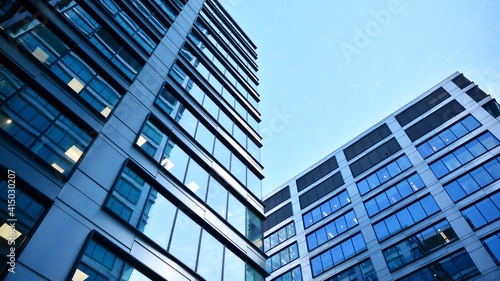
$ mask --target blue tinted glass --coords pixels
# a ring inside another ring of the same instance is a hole
[[[327,224],[325,228],[328,236],[328,239],[333,239],[338,234],[337,231],[336,227],[334,222]]]
[[[498,160],[494,160],[484,164],[484,167],[488,172],[495,180],[500,179],[500,162],[496,161]]]
[[[377,237],[379,241],[389,236],[389,233],[386,226],[385,227],[385,223],[383,221],[381,222],[374,225],[373,224],[373,228]]]
[[[445,189],[453,201],[456,202],[461,199],[465,197],[467,195],[463,190],[459,184],[455,181],[454,181],[449,184],[445,186]]]
[[[381,184],[389,180],[391,177],[387,169],[385,168],[381,168],[380,170],[376,172],[376,174]]]
[[[366,178],[366,182],[367,181],[370,188],[371,189],[372,189],[380,185],[380,182],[376,174],[373,174]]]
[[[341,244],[341,245],[344,256],[345,260],[346,259],[354,255],[355,253],[355,251],[351,240],[348,240]]]
[[[457,139],[455,135],[449,130],[445,130],[438,135],[445,145],[448,145],[453,142]]]
[[[469,130],[462,124],[465,121],[465,119],[462,123],[458,123],[451,127],[450,129],[454,134],[456,136],[459,138],[467,134]]]
[[[413,193],[413,189],[410,187],[406,181],[405,181],[396,185],[396,187],[401,196],[404,198],[408,196]]]
[[[311,250],[317,247],[318,245],[315,233],[312,233],[306,237],[307,241],[308,249]]]
[[[439,178],[440,178],[447,174],[449,172],[446,166],[439,160],[436,162],[431,164],[430,167],[432,171],[438,179]]]
[[[178,212],[177,215],[170,245],[169,252],[189,267],[194,269],[195,267],[196,260],[200,238],[201,227],[193,221],[186,215],[182,212]]]
[[[478,140],[489,150],[495,147],[499,144],[499,141],[489,132],[486,133],[478,137]]]
[[[357,219],[353,210],[345,215],[345,217],[347,224],[348,228],[350,228],[358,224]]]
[[[332,255],[334,263],[335,264],[337,264],[343,261],[344,259],[344,258],[341,247],[339,244],[338,246],[337,246],[333,248],[329,251]]]
[[[361,195],[363,195],[370,191],[370,188],[367,181],[365,180],[363,180],[359,182],[358,181],[357,186],[359,191]]]
[[[331,214],[332,211],[330,205],[328,201],[324,203],[323,203],[320,208],[323,216],[325,217]]]
[[[402,209],[404,210],[399,211],[396,215],[401,225],[401,229],[402,227],[403,229],[411,226],[414,222],[412,217],[407,209]]]
[[[436,203],[432,196],[428,196],[420,200],[420,202],[424,209],[427,215],[429,216],[434,213],[440,210],[438,205]]]
[[[486,152],[486,148],[477,140],[473,140],[464,146],[476,157]]]
[[[384,220],[385,223],[389,232],[391,235],[397,232],[401,229],[401,226],[396,216],[394,215],[392,215]]]
[[[401,170],[403,171],[411,167],[412,167],[412,165],[410,161],[407,156],[403,156],[397,160],[397,162]]]
[[[316,258],[311,259],[310,264],[311,262],[311,268],[313,276],[317,276],[319,274],[323,272],[323,269],[320,257],[316,257]]]
[[[308,213],[306,213],[303,217],[304,227],[307,228],[313,224],[312,215],[310,212]]]
[[[313,222],[317,222],[321,220],[323,217],[319,208],[317,208],[311,211],[312,214]]]
[[[465,147],[461,147],[453,152],[453,153],[461,164],[464,164],[472,160],[474,157]]]
[[[476,206],[472,206],[469,208],[465,209],[462,213],[466,219],[466,221],[470,224],[473,229],[479,228],[487,223],[481,213],[477,210]]]
[[[486,170],[482,167],[479,167],[469,173],[475,180],[479,185],[479,186],[483,187],[489,184],[494,181],[494,180]]]
[[[479,186],[469,174],[466,174],[457,180],[457,181],[463,189],[466,192],[464,193],[470,194],[476,191],[480,188]]]
[[[392,162],[386,166],[386,168],[389,173],[392,178],[402,172],[398,165],[397,162]]]
[[[500,211],[492,201],[488,199],[486,199],[476,204],[477,209],[482,213],[487,222],[490,222],[500,217]]]
[[[500,238],[498,234],[484,240],[484,243],[491,254],[494,258],[494,259],[498,266],[499,263],[500,265]]]
[[[338,233],[341,233],[347,230],[347,225],[344,217],[343,216],[335,220],[336,230],[337,228]]]
[[[387,197],[383,192],[382,194],[378,195],[375,199],[380,210],[382,210],[390,206],[390,203]]]
[[[402,199],[402,198],[396,187],[392,187],[394,188],[391,188],[385,192],[388,198],[390,203],[393,204],[397,202]],[[406,183],[406,181],[403,182]]]
[[[365,205],[366,211],[370,217],[379,212],[378,206],[374,198],[370,200],[366,201]]]
[[[456,169],[461,166],[460,162],[457,160],[453,154],[449,154],[441,159],[441,160],[450,172]]]
[[[441,139],[437,136],[427,141],[427,142],[430,146],[433,151],[437,151],[445,147],[445,145]]]
[[[366,245],[362,235],[360,232],[358,235],[354,236],[351,240],[353,245],[356,253],[360,253],[362,251],[366,249]]]
[[[421,155],[424,159],[433,154],[434,152],[434,151],[428,143],[426,142],[417,147],[418,150]]]
[[[332,211],[333,212],[341,208],[341,203],[340,205],[339,196],[338,198],[337,196],[329,200],[330,207]]]
[[[324,228],[322,227],[316,231],[316,236],[318,245],[320,245],[324,243],[328,240],[326,232]]]
[[[416,223],[426,217],[426,214],[420,203],[416,203],[411,205],[407,208],[413,218]]]
[[[480,126],[481,124],[472,116],[470,116],[460,122],[463,124],[469,131],[471,131]]]
[[[333,266],[333,260],[330,251],[326,251],[326,252],[320,255],[321,260],[323,268],[323,270],[325,270]]]

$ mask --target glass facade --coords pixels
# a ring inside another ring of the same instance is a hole
[[[264,238],[264,251],[266,252],[275,247],[286,241],[290,238],[294,236],[296,233],[295,226],[294,222],[291,223],[281,228],[268,236]]]
[[[368,259],[347,269],[325,280],[326,281],[353,281],[357,280],[368,281],[373,281],[378,280],[371,261],[372,260]]]
[[[345,206],[351,203],[351,201],[347,192],[348,191],[344,191],[339,194],[331,198],[319,206],[304,214],[303,217],[304,227],[307,228],[320,221],[339,210]]]
[[[339,235],[358,225],[358,221],[353,210],[339,217],[309,234],[306,237],[309,252],[310,251],[325,243],[330,240],[334,239]]]
[[[299,257],[299,252],[297,243],[294,243],[275,254],[269,257],[267,261],[267,271],[270,273],[284,266],[293,261]]]

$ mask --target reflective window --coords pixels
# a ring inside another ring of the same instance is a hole
[[[367,210],[369,216],[371,217],[377,214],[388,207],[397,203],[412,194],[425,187],[425,185],[418,174],[413,174],[402,181],[396,184],[389,188],[384,192],[365,202],[365,207]]]
[[[223,274],[227,281],[238,280],[244,280],[245,272],[248,281],[263,281],[262,275],[251,266],[247,264],[228,249],[178,207],[173,204],[163,193],[162,186],[151,186],[152,179],[146,177],[144,172],[140,171],[134,164],[128,163],[123,169],[105,203],[106,209],[131,225],[146,235],[152,241],[174,256],[184,264],[197,272],[207,280],[221,280]],[[234,272],[227,271],[223,273],[223,258],[226,265],[242,271]],[[233,212],[242,212],[243,227],[244,227],[246,208],[241,204],[242,210],[237,210]],[[258,226],[250,225],[251,232],[259,233]],[[262,244],[261,238],[254,238],[256,244]],[[254,215],[248,215],[252,218],[250,222],[256,225]],[[227,197],[227,191],[222,193]],[[123,212],[125,208],[129,212]],[[233,215],[228,213],[229,218]]]
[[[434,162],[429,165],[431,169],[438,179],[444,176],[488,151],[499,145],[500,143],[497,138],[487,131],[483,134],[475,138]]]
[[[63,42],[43,24],[30,14],[26,14],[24,6],[18,16],[24,20],[5,26],[0,26],[14,40],[23,48],[30,53],[53,73],[76,94],[78,95],[103,116],[107,117],[118,101],[120,96],[94,69],[89,66]]]
[[[304,214],[303,217],[304,228],[308,228],[319,221],[327,217],[350,203],[351,201],[347,192],[348,191],[344,191],[339,194],[331,198],[319,206]]]
[[[372,260],[368,259],[351,267],[325,280],[326,281],[347,281],[351,280],[353,281],[357,280],[372,281],[378,280],[371,261]]]
[[[291,270],[284,273],[278,277],[272,280],[273,281],[303,281],[302,275],[301,268],[299,265]]]
[[[135,20],[130,17],[127,12],[122,9],[117,3],[112,0],[99,0],[102,4],[108,11],[112,15],[115,20],[140,46],[144,48],[145,51],[150,54],[156,46],[156,42],[154,42],[146,32],[137,24]]]
[[[172,69],[170,75],[180,83],[190,94],[214,119],[219,121],[219,124],[223,126],[226,131],[233,136],[238,143],[250,153],[255,153],[251,155],[258,160],[259,154],[259,150],[249,149],[247,143],[253,142],[243,132],[212,100],[210,96],[205,94],[191,78],[175,63]],[[221,147],[221,143],[216,138],[213,155],[217,156],[221,155],[222,163],[228,167],[231,162],[230,170],[235,177],[253,193],[256,197],[261,198],[262,194],[260,180],[249,168],[242,164],[240,159],[233,154],[231,155],[227,150],[227,148]],[[161,108],[167,112],[174,112],[172,108],[173,104],[164,101],[175,99],[171,94],[164,90],[159,96],[164,96],[158,103]],[[180,120],[178,116],[173,119]],[[230,160],[227,159],[229,154]]]
[[[493,259],[497,265],[500,265],[500,233],[497,232],[497,233],[489,237],[482,240],[482,242],[490,255]]]
[[[269,273],[270,273],[282,267],[291,262],[299,257],[299,255],[297,243],[294,243],[273,255],[268,258],[266,267],[268,272]]]
[[[264,251],[266,252],[275,247],[286,241],[290,238],[296,235],[295,225],[293,221],[292,222],[277,230],[268,236],[264,238]]]
[[[424,280],[452,280],[457,281],[468,280],[472,277],[481,274],[470,257],[466,250],[462,250],[430,264],[416,272],[399,280],[403,281]]]
[[[8,171],[2,170],[0,181],[0,197],[4,205],[0,210],[0,263],[0,273],[1,273],[13,267],[15,272],[15,261],[12,266],[9,255],[11,255],[10,247],[15,247],[16,251],[13,255],[19,255],[20,251],[31,236],[34,227],[44,214],[45,206],[28,193],[23,190],[22,185],[15,171]],[[12,205],[12,200],[16,201]]]
[[[457,236],[447,221],[445,220],[408,237],[404,240],[382,251],[390,272],[393,272],[421,257],[428,255],[431,252],[457,239]]]
[[[490,223],[500,218],[500,193],[497,193],[487,198],[484,199],[465,209],[461,210],[462,214],[466,220],[473,230],[477,229]]]
[[[142,0],[132,0],[132,3],[142,15],[146,18],[148,22],[152,24],[156,30],[162,34],[162,35],[166,33],[167,29],[169,26],[169,24],[164,22],[161,18],[162,18],[156,10],[148,5],[149,3]]]
[[[313,277],[315,277],[324,272],[335,266],[366,249],[366,246],[362,234],[358,232],[358,234],[338,244],[319,255],[316,256],[310,259],[311,268]]]
[[[138,56],[132,51],[128,49],[122,41],[122,38],[117,37],[115,33],[108,30],[108,27],[100,23],[96,20],[81,6],[73,1],[71,3],[62,5],[58,4],[56,8],[64,17],[87,37],[92,44],[124,74],[130,79],[133,79],[142,66],[143,62],[137,60]],[[130,32],[135,32],[131,30]]]
[[[428,140],[417,146],[417,150],[419,151],[423,158],[427,158],[438,151],[454,142],[458,139],[464,136],[481,125],[473,116],[469,115],[460,121],[454,124],[443,131],[436,136]]]
[[[431,195],[429,195],[412,204],[407,207],[396,212],[396,213],[373,225],[374,230],[379,241],[381,241],[406,228],[411,226],[427,217],[428,217],[440,210],[438,206]]]
[[[500,179],[500,156],[489,161],[474,169],[454,180],[443,186],[453,201],[456,202],[484,187],[499,179]]]
[[[0,65],[0,89],[2,93],[0,96],[0,128],[25,147],[30,150],[64,176],[68,176],[89,145],[92,139],[87,130],[74,123],[70,118],[57,109],[48,101],[35,92],[31,87],[26,85],[12,73]]]
[[[361,196],[376,188],[387,181],[394,177],[398,175],[412,166],[411,162],[405,154],[397,159],[386,165],[382,167],[362,180],[356,183]]]
[[[339,235],[345,232],[353,227],[358,225],[358,221],[353,210],[342,216],[339,217],[318,229],[311,233],[306,236],[307,243],[309,252],[310,251],[321,245],[326,242],[335,238]]]
[[[91,239],[86,246],[82,258],[78,263],[75,271],[68,280],[89,280],[93,281],[110,280],[121,280],[125,281],[142,280],[153,280],[142,273],[129,264],[124,261],[125,258],[119,256],[114,252],[105,247],[103,244],[93,239]]]

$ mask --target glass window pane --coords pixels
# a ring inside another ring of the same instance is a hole
[[[427,142],[426,142],[417,147],[417,148],[419,152],[424,159],[433,154],[434,152],[434,151],[431,147]]]
[[[379,210],[377,205],[374,199],[368,201],[364,204],[368,214],[370,217],[377,213]]]
[[[376,173],[377,176],[381,184],[385,182],[391,178],[391,176],[386,168],[382,168],[378,171]]]
[[[401,225],[401,228],[404,229],[411,226],[414,222],[412,217],[407,209],[402,209],[404,210],[399,211],[396,215]]]
[[[223,245],[216,239],[203,229],[202,234],[197,272],[202,276],[208,281],[216,281],[221,280],[222,270]]]
[[[480,126],[481,124],[472,116],[470,116],[460,122],[463,124],[469,131],[471,131]]]
[[[388,171],[391,177],[393,177],[401,173],[401,170],[397,162],[392,162],[386,166],[386,168]]]
[[[500,179],[500,165],[499,161],[495,160],[491,161],[487,162],[489,163],[484,164],[484,167],[492,177],[496,180]]]
[[[196,162],[191,157],[188,167],[185,179],[184,180],[184,184],[203,201],[205,201],[207,191],[208,179],[208,172],[204,169]]]
[[[215,178],[211,176],[209,180],[209,186],[207,198],[207,204],[217,212],[222,218],[227,219],[226,214],[227,208],[228,192]]]
[[[401,230],[401,226],[396,216],[394,215],[393,215],[384,220],[388,230],[391,235]]]
[[[146,209],[144,212],[139,228],[143,233],[165,249],[167,248],[173,225],[175,215],[176,207],[160,194],[153,190],[150,195]]]
[[[476,157],[486,152],[486,148],[477,140],[474,140],[465,145],[466,148]]]
[[[359,182],[358,181],[357,186],[359,191],[361,195],[363,195],[370,191],[370,188],[367,181],[365,180],[363,180]]]
[[[445,145],[448,145],[456,140],[457,138],[451,131],[447,130],[445,130],[438,135],[441,140],[442,140]]]
[[[224,275],[223,280],[226,281],[241,280],[245,280],[245,263],[238,257],[228,249],[226,248],[225,252],[224,263]]]
[[[379,241],[380,241],[389,236],[389,232],[384,222],[383,221],[372,226]]]
[[[460,162],[462,164],[464,164],[472,160],[475,157],[464,147],[462,147],[453,152],[453,153]]]
[[[453,201],[456,202],[461,199],[465,197],[467,195],[463,190],[461,186],[455,181],[454,181],[449,184],[445,186],[445,189],[450,196]]]
[[[449,154],[441,159],[441,160],[448,170],[448,171],[452,171],[456,169],[461,166],[461,164],[456,158],[453,154]]]
[[[427,141],[428,145],[429,144],[433,151],[437,151],[445,147],[445,145],[441,139],[437,136]]]
[[[469,173],[475,181],[479,184],[479,186],[483,187],[493,182],[494,180],[486,170],[482,167],[479,167]]]
[[[407,208],[413,218],[414,221],[417,222],[423,219],[427,216],[424,210],[420,204],[418,203],[410,205],[408,208]]]
[[[468,174],[466,174],[458,179],[457,181],[463,189],[466,192],[464,193],[470,194],[476,191],[480,188],[479,186],[472,177]]]
[[[473,229],[479,228],[487,223],[481,213],[477,210],[476,206],[472,206],[469,208],[465,209],[462,213],[466,219],[466,220]]]
[[[478,141],[479,141],[485,146],[487,150],[489,150],[497,146],[499,143],[498,139],[495,137],[489,132],[486,133],[478,137]]]
[[[341,246],[343,253],[345,259],[347,259],[355,254],[355,251],[351,240],[347,240],[341,244]]]
[[[201,227],[197,224],[181,211],[178,211],[172,236],[172,240],[170,244],[169,252],[189,267],[193,269],[195,268],[196,259],[198,251],[198,247],[200,239],[200,235]]]
[[[487,199],[484,200],[476,204],[477,209],[481,212],[483,216],[486,220],[488,222],[495,220],[500,217],[500,212],[499,210],[491,200]]]
[[[245,227],[246,221],[245,217],[246,213],[246,209],[244,205],[237,199],[231,194],[229,194],[228,213],[227,219],[229,223],[237,229],[240,233],[245,234]]]
[[[456,136],[459,138],[463,136],[468,133],[468,129],[462,124],[461,124],[462,122],[463,124],[465,120],[464,120],[460,123],[456,123],[458,124],[453,125],[450,129],[454,134]]]
[[[375,199],[377,203],[380,210],[381,210],[385,209],[390,206],[390,203],[385,193],[383,193],[375,197]]]

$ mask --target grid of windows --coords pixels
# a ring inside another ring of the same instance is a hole
[[[313,277],[315,277],[324,272],[328,270],[359,253],[365,250],[366,246],[363,237],[361,233],[358,234],[342,242],[322,253],[310,259],[311,268]]]
[[[296,235],[295,225],[293,221],[292,222],[283,227],[264,238],[264,251],[266,252],[288,240],[288,239]]]
[[[410,161],[406,155],[402,155],[402,156],[395,160],[382,167],[362,180],[356,183],[356,184],[361,195],[363,195],[374,189],[398,175],[410,168],[412,165]]]
[[[373,228],[377,237],[378,241],[381,241],[388,238],[398,232],[406,228],[411,226],[424,219],[441,210],[440,209],[431,195],[429,195],[416,202],[398,211],[394,214],[375,224],[373,224]]]
[[[26,12],[23,6],[18,13],[22,14],[23,20],[7,26],[0,26],[14,40],[54,74],[75,93],[85,100],[91,107],[100,112],[102,116],[107,117],[119,100],[120,96],[95,70],[88,65],[63,42],[43,24],[32,15]]]
[[[92,140],[92,138],[87,131],[76,124],[67,116],[45,99],[34,91],[31,87],[26,85],[17,77],[12,73],[0,65],[0,128],[6,133],[11,136],[19,143],[28,149],[63,175],[67,176],[75,166]]]
[[[79,4],[73,1],[66,5],[57,5],[56,7],[59,12],[85,36],[89,39],[89,42],[95,46],[100,51],[102,55],[108,59],[124,74],[130,79],[134,78],[142,66],[143,62],[136,59],[139,57],[122,42],[122,38],[118,38],[114,32],[110,32],[110,28],[105,24],[100,23],[93,17]]]
[[[254,156],[259,156],[259,150],[257,146],[253,141],[237,124],[231,117],[214,102],[213,98],[199,87],[197,83],[188,76],[180,67],[176,62],[169,74],[172,77],[188,91],[191,97],[195,100],[222,126],[242,147],[246,148],[249,153]],[[261,158],[257,157],[258,161]]]
[[[269,273],[270,273],[284,266],[293,261],[299,257],[299,253],[297,243],[294,243],[289,246],[271,256],[267,259],[266,268]]]
[[[430,156],[439,151],[445,147],[453,143],[457,140],[466,135],[481,125],[471,114],[460,121],[439,133],[439,134],[429,139],[421,144],[417,146],[417,149],[424,159]]]
[[[145,275],[126,262],[125,260],[112,251],[108,249],[99,242],[93,239],[87,244],[82,257],[78,263],[76,269],[67,280],[83,280],[83,279],[92,281],[111,280],[153,280],[153,279]]]
[[[299,265],[291,270],[286,272],[278,277],[272,280],[273,281],[303,281],[302,275],[301,268]]]
[[[161,35],[165,34],[167,30],[170,25],[171,24],[167,23],[163,20],[162,13],[158,13],[158,11],[149,5],[151,5],[152,4],[147,1],[139,0],[131,0],[132,3],[137,9],[146,19]]]
[[[500,265],[500,232],[498,232],[484,239],[482,239],[482,242],[485,247],[490,255],[497,265]]]
[[[456,202],[473,193],[499,179],[500,179],[500,156],[499,156],[489,161],[474,169],[454,180],[443,186],[446,191],[454,202]]]
[[[195,26],[197,26],[200,31],[217,50],[222,56],[228,60],[230,65],[236,68],[238,71],[255,91],[256,85],[255,70],[248,67],[248,62],[246,64],[239,59],[235,60],[231,54],[224,48],[222,44],[218,43],[218,40],[203,21],[199,17],[195,22]],[[254,75],[249,75],[250,71]]]
[[[500,193],[496,193],[496,194],[484,199],[465,209],[461,210],[462,215],[464,216],[466,220],[473,230],[480,228],[500,218]]]
[[[389,271],[393,272],[412,262],[449,243],[457,239],[457,235],[451,227],[448,221],[444,220],[408,237],[404,240],[382,251],[389,270]]]
[[[488,131],[475,138],[435,161],[429,165],[430,168],[436,176],[437,178],[441,178],[465,164],[480,156],[481,155],[499,145],[500,143],[497,138]]]
[[[229,171],[231,171],[239,180],[248,184],[248,189],[258,194],[261,186],[260,180],[255,173],[240,160],[235,152],[231,151],[225,143],[221,141],[221,137],[217,136],[208,129],[196,115],[188,108],[168,91],[166,89],[162,89],[156,101],[156,103],[164,113],[171,117],[195,139]]]
[[[102,4],[108,11],[119,25],[149,54],[153,51],[157,44],[140,26],[135,20],[131,18],[129,14],[121,7],[117,3],[112,0],[99,0]]]
[[[452,280],[457,281],[468,280],[472,277],[477,275],[480,273],[468,253],[464,250],[462,250],[430,264],[410,275],[399,280],[402,281],[407,281],[422,280],[426,281],[441,280]]]
[[[339,210],[343,207],[351,203],[349,196],[346,190],[333,197],[325,202],[319,206],[304,214],[303,217],[304,228],[307,228],[320,221]]]
[[[214,75],[203,63],[189,47],[185,44],[181,50],[180,49],[180,54],[188,60],[195,68],[198,73],[215,89],[216,93],[222,97],[230,107],[234,109],[256,132],[258,128],[253,125],[258,124],[258,122],[249,112],[248,106],[243,104],[243,103],[232,95],[233,90],[228,90],[228,87],[224,83],[220,81],[218,75]]]
[[[309,251],[313,250],[326,242],[335,238],[339,235],[354,227],[358,225],[358,221],[355,214],[353,210],[352,210],[344,215],[337,218],[331,222],[323,226],[311,233],[306,236],[307,243]]]
[[[399,182],[385,191],[376,196],[371,199],[366,201],[364,204],[368,214],[371,217],[386,209],[404,199],[414,193],[425,187],[425,185],[418,174],[414,174]]]
[[[143,233],[154,242],[173,255],[187,266],[204,276],[208,280],[221,280],[221,274],[225,275],[224,280],[245,280],[245,263],[186,214],[181,208],[176,206],[163,194],[164,190],[150,185],[144,178],[126,165],[117,180],[105,205],[107,209]],[[231,212],[232,215],[228,217],[228,221],[235,225],[237,219],[244,231],[245,225],[245,207],[234,198],[233,201],[229,201],[227,212]],[[253,225],[255,216],[248,214],[247,226],[249,231],[262,231]],[[263,280],[262,276],[250,266],[246,271],[250,271],[252,276],[258,276],[257,280]],[[237,272],[232,272],[229,268],[242,269]],[[223,265],[223,256],[228,267]]]
[[[28,240],[31,235],[34,227],[44,214],[45,206],[31,195],[23,191],[21,183],[14,171],[6,171],[2,169],[0,181],[0,197],[5,207],[0,209],[0,274],[10,268],[16,268],[10,264],[11,247],[15,247],[14,255],[19,255],[20,251]],[[14,194],[14,204],[12,204],[12,194]],[[13,215],[16,220],[12,221]]]
[[[433,108],[451,96],[447,91],[440,87],[413,105],[397,115],[395,117],[402,127],[408,124],[417,118]]]
[[[224,63],[216,56],[213,53],[199,38],[195,31],[191,29],[191,31],[188,35],[190,39],[206,57],[208,61],[211,61],[224,76],[237,90],[239,94],[240,94],[256,109],[258,108],[258,104],[256,99],[250,94],[246,88],[237,77],[235,77],[230,69],[226,67]],[[184,52],[183,55],[193,63],[193,57],[194,52],[190,51],[186,44],[181,51],[181,53]],[[222,91],[222,95],[231,105],[235,102],[233,98],[226,91]],[[202,70],[197,66],[195,65],[198,70]]]
[[[371,261],[372,260],[368,259],[351,267],[325,280],[326,281],[374,281],[378,280],[374,269]]]

